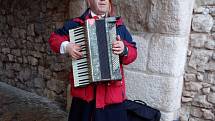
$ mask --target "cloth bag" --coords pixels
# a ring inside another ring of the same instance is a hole
[[[128,121],[160,121],[161,114],[160,111],[147,105],[146,103],[140,100],[133,100],[135,101],[130,100],[126,100],[125,102],[124,100],[124,105],[127,112],[127,117]]]

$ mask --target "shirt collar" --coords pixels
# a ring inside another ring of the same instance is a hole
[[[93,17],[98,16],[100,18],[98,19],[105,17],[105,14],[102,15],[98,15],[96,14],[92,11],[90,11],[91,16]]]

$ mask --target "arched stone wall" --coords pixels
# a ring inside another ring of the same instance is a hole
[[[162,121],[171,121],[177,119],[181,103],[181,96],[183,84],[183,77],[190,27],[193,5],[194,0],[121,0],[113,0],[116,7],[116,13],[124,18],[124,22],[128,27],[134,39],[137,43],[139,56],[135,63],[125,67],[125,71],[127,82],[128,97],[132,99],[141,99],[145,101],[151,106],[158,108],[162,111]],[[68,58],[51,53],[47,41],[50,34],[56,28],[61,27],[66,19],[80,15],[86,7],[84,0],[40,0],[36,1],[30,0],[25,0],[21,2],[17,0],[4,1],[0,0],[0,49],[0,80],[22,89],[56,100],[65,104],[66,86],[68,82],[68,73],[71,62]]]
[[[192,11],[194,2],[193,0],[175,0],[171,1],[167,0],[136,0],[134,1],[130,0],[126,1],[120,0],[115,0],[116,4],[119,5],[117,13],[125,19],[125,23],[133,34],[133,39],[137,42],[138,52],[138,59],[134,63],[126,67],[125,73],[127,81],[127,87],[128,97],[132,99],[140,99],[146,101],[148,104],[161,110],[162,114],[162,121],[171,121],[179,119],[179,113],[181,105],[181,97],[183,85],[183,80],[184,68],[186,60],[186,56],[188,45],[191,22],[192,15]]]

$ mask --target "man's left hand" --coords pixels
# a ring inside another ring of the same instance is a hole
[[[112,50],[113,48],[113,53],[119,55],[124,51],[124,48],[125,46],[119,35],[117,37],[117,41],[113,42],[113,47]]]

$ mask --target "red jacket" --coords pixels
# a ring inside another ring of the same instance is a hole
[[[109,104],[120,103],[126,99],[125,84],[123,68],[122,64],[126,65],[132,62],[136,59],[137,55],[137,50],[135,46],[135,42],[132,41],[132,37],[123,24],[121,19],[118,19],[116,25],[117,23],[117,33],[121,38],[128,49],[128,53],[127,56],[120,57],[121,68],[122,80],[120,81],[111,81],[107,83],[100,83],[96,84],[96,95],[95,97],[94,94],[94,84],[91,84],[85,87],[74,87],[74,81],[72,71],[70,74],[71,90],[71,94],[73,97],[77,97],[87,101],[91,101],[96,97],[96,107],[98,108],[102,108],[107,105]],[[81,17],[75,18],[67,22],[63,27],[63,28],[59,29],[51,34],[49,41],[50,46],[53,51],[57,53],[59,53],[60,47],[62,42],[65,41],[69,41],[68,32],[69,29],[79,26],[84,24],[84,20],[90,18],[89,10],[87,10]]]

